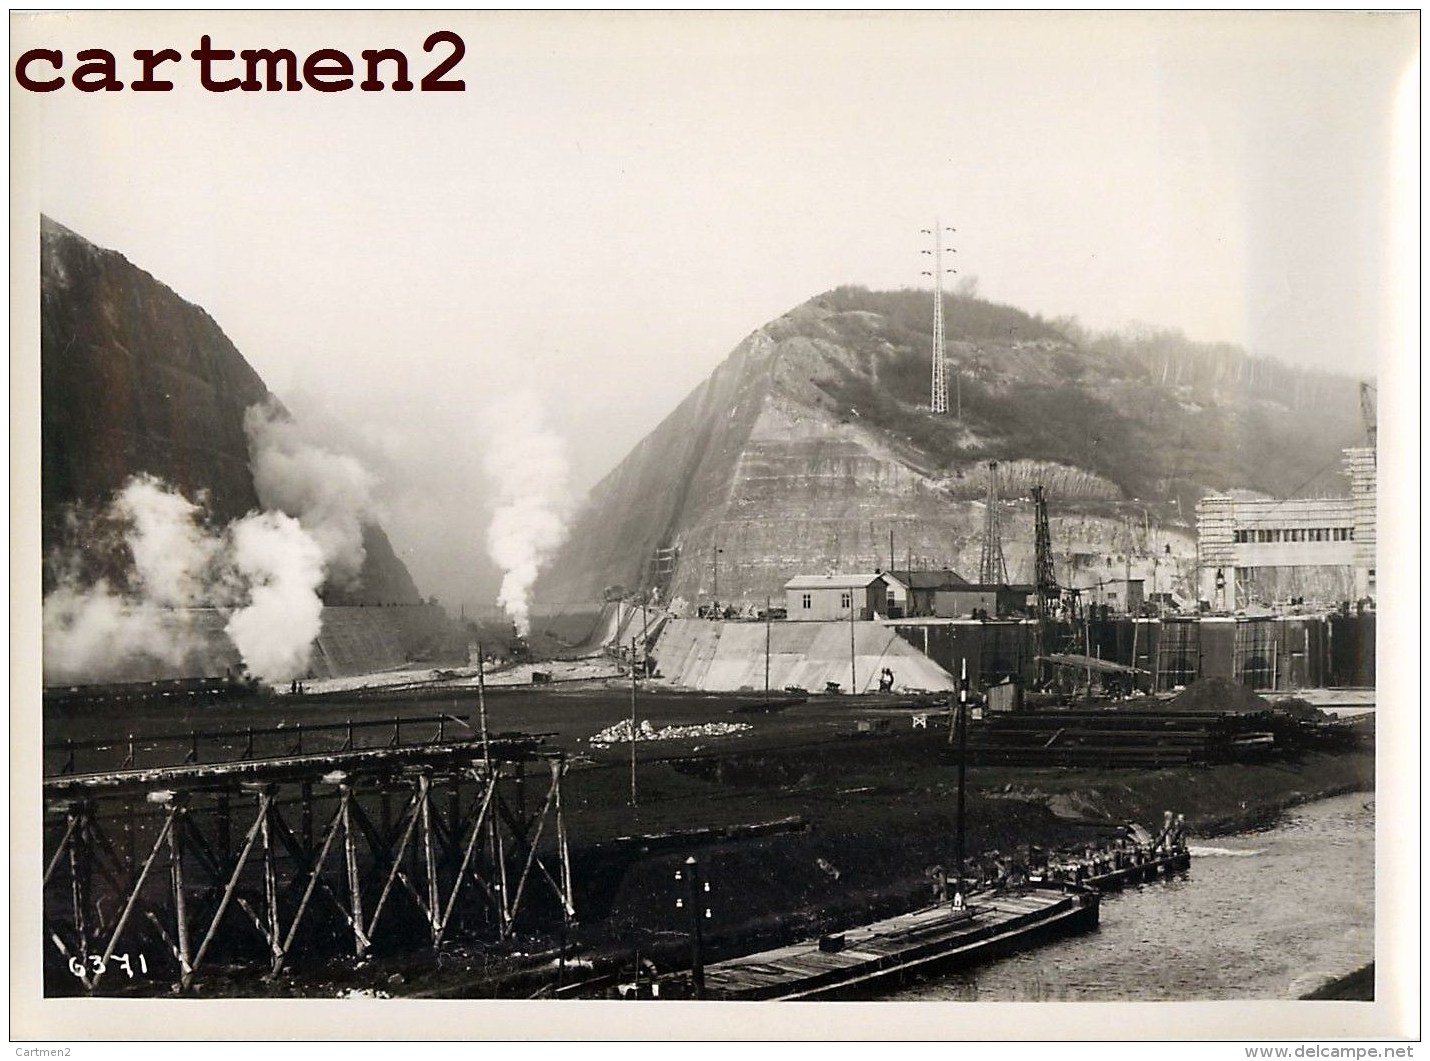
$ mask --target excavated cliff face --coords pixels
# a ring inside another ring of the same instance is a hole
[[[838,381],[862,376],[877,379],[880,357],[850,347],[849,332],[879,316],[832,309],[815,299],[752,334],[592,492],[565,545],[538,587],[538,600],[552,611],[600,598],[604,591],[651,586],[648,563],[659,547],[676,547],[680,553],[664,592],[668,600],[762,605],[767,595],[782,603],[784,582],[797,574],[861,571],[890,566],[949,567],[977,580],[985,516],[986,467],[983,461],[935,460],[915,440],[872,422],[841,397]],[[1009,578],[1032,582],[1033,517],[1028,488],[1042,482],[1058,509],[1052,527],[1060,571],[1110,565],[1121,578],[1131,546],[1148,551],[1146,526],[1129,532],[1122,489],[1095,473],[1055,461],[1014,457],[1000,464],[1001,523]],[[1195,539],[1185,528],[1161,532],[1162,589],[1170,589],[1178,566],[1187,574]],[[980,353],[996,355],[1011,344],[980,343]]]
[[[274,401],[267,387],[211,317],[117,253],[100,248],[47,217],[41,222],[41,478],[43,543],[47,552],[63,542],[67,514],[77,506],[98,511],[135,473],[150,473],[192,500],[204,499],[213,522],[223,525],[259,508],[244,423],[245,411],[255,404]],[[380,526],[370,522],[362,531],[366,557],[357,584],[333,589],[331,604],[417,603],[418,591]]]

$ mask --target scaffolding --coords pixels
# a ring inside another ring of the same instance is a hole
[[[561,781],[567,767],[561,754],[541,751],[535,737],[450,741],[83,773],[57,772],[44,781],[45,811],[43,892],[47,974],[71,975],[91,994],[142,961],[152,975],[168,976],[179,991],[208,969],[257,966],[273,976],[295,961],[345,953],[357,958],[422,943],[436,949],[455,937],[509,940],[534,902],[545,902],[568,927],[575,913]],[[539,809],[527,811],[528,767],[547,775]]]
[[[1277,642],[1274,625],[1270,620],[1239,620],[1235,627],[1232,660],[1232,673],[1234,682],[1259,689],[1275,689],[1277,680]]]
[[[1200,624],[1194,619],[1180,620],[1168,618],[1161,622],[1156,647],[1153,674],[1153,691],[1165,691],[1190,685],[1198,678],[1201,668]]]

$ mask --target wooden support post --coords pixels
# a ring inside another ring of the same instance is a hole
[[[448,821],[454,845],[459,841],[461,829],[461,794],[462,774],[454,774],[450,776],[448,790]]]
[[[47,886],[55,870],[69,853],[72,838],[78,826],[78,817],[72,807],[66,810],[66,829],[46,869],[42,879],[42,887]]]
[[[563,925],[569,929],[570,923],[575,914],[570,862],[569,844],[562,802],[561,784],[565,769],[565,761],[552,759],[553,783],[556,789],[556,817],[558,848],[560,864],[561,897],[563,909]],[[563,938],[563,959],[564,957],[564,936]]]
[[[185,806],[176,800],[172,825],[169,831],[169,841],[171,864],[171,881],[176,929],[177,948],[180,965],[181,977],[187,977],[192,971],[189,929],[183,867],[183,830],[187,820]]]
[[[340,784],[340,809],[341,813],[350,907],[353,919],[354,941],[354,954],[361,959],[369,948],[369,936],[364,920],[361,881],[352,818],[352,803],[353,791],[350,785]]]
[[[144,883],[161,849],[165,844],[173,824],[175,808],[171,805],[168,813],[152,848],[131,889],[120,917],[117,922],[101,958],[101,971],[96,972],[94,977],[86,982],[86,986],[92,990],[98,984],[120,938],[137,903]]]
[[[275,855],[272,839],[272,788],[264,794],[259,817],[263,851],[265,910],[265,931],[268,938],[272,963],[280,963],[282,956],[280,948],[280,923],[276,874]]]
[[[231,813],[230,798],[227,793],[219,793],[216,798],[216,836],[217,852],[221,859],[226,861],[230,854],[232,845],[231,828]]]
[[[444,932],[451,918],[464,877],[472,860],[477,845],[484,833],[488,811],[491,807],[495,791],[495,780],[489,776],[482,803],[472,827],[472,831],[465,848],[446,904],[441,914],[440,927]]]
[[[313,823],[312,782],[305,780],[300,784],[301,802],[301,832],[303,848],[306,855],[311,855],[313,839],[312,827]]]
[[[123,824],[125,859],[123,863],[124,868],[132,874],[133,868],[137,863],[137,837],[138,827],[134,802],[126,799],[125,804]]]
[[[512,912],[509,900],[509,881],[502,832],[497,814],[493,813],[490,818],[492,832],[493,852],[497,873],[496,886],[499,892],[500,936],[505,939],[511,922]],[[501,800],[499,792],[496,797],[496,807],[501,808]]]
[[[68,853],[71,881],[72,924],[79,942],[81,961],[88,957],[88,939],[87,908],[89,898],[87,861],[81,840],[83,816],[89,812],[73,804],[69,814],[71,822],[66,834],[66,846]]]
[[[307,910],[344,816],[344,808],[341,803],[324,832],[321,850],[309,873],[306,887],[294,914],[287,933],[271,968],[271,973],[275,975],[281,971],[282,965],[290,951],[301,922]]]
[[[514,922],[519,906],[536,854],[536,849],[549,813],[553,805],[558,786],[555,777],[538,818],[535,834],[528,840],[523,837],[522,842],[527,847],[527,855],[511,906],[511,920],[508,925]]]
[[[517,839],[524,841],[529,828],[527,817],[526,784],[526,761],[518,759],[515,765],[515,787],[516,817],[520,825],[521,834]]]
[[[425,772],[418,777],[418,793],[423,841],[423,852],[427,891],[427,914],[433,947],[441,945],[442,927],[439,914],[440,900],[434,846],[431,800],[431,775]]]
[[[199,969],[218,931],[224,916],[234,897],[240,876],[256,843],[262,824],[266,821],[271,793],[260,793],[258,812],[246,836],[244,846],[234,865],[224,889],[223,895],[192,963],[190,976]],[[187,986],[189,977],[185,977],[181,982],[181,986]]]
[[[401,873],[401,864],[407,852],[421,815],[417,793],[409,802],[407,809],[411,812],[407,817],[407,823],[400,843],[391,856],[391,861],[382,890],[366,930],[370,939],[375,932],[377,924],[391,890],[392,885]]]

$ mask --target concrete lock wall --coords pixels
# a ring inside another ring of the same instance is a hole
[[[851,690],[851,626],[853,637],[853,690],[859,693],[877,691],[882,670],[892,670],[896,691],[941,691],[954,689],[953,676],[900,638],[894,630],[881,622],[850,622],[846,621],[769,623],[769,688],[776,692],[792,687],[822,693],[832,683],[845,693]],[[711,691],[764,690],[767,628],[765,623],[670,619],[651,653],[658,676],[677,687]]]
[[[1143,689],[1155,682],[1156,691],[1169,691],[1203,677],[1217,677],[1256,688],[1284,691],[1323,686],[1368,687],[1375,685],[1373,612],[1358,616],[1294,616],[1245,619],[1158,620],[1121,618],[1076,624],[1052,623],[1045,633],[1045,652],[1084,655],[1140,668]],[[955,676],[965,663],[974,688],[984,688],[1008,678],[1029,685],[1038,679],[1035,624],[1030,621],[908,620],[889,623],[902,639]]]

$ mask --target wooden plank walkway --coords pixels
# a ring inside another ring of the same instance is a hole
[[[839,987],[864,982],[963,953],[970,958],[979,951],[1082,910],[1080,897],[1053,890],[995,893],[956,913],[946,904],[915,911],[844,931],[842,949],[822,951],[818,940],[811,940],[709,965],[704,970],[706,997],[760,999],[810,997]]]

